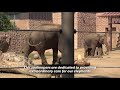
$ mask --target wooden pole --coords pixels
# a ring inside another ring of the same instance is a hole
[[[62,31],[63,29],[62,34],[62,38],[64,41],[64,43],[62,55],[62,64],[65,65],[74,65],[74,13],[72,12],[62,12]],[[70,73],[72,74],[62,74],[62,78],[74,78],[74,73]]]
[[[112,17],[110,15],[108,18],[108,29],[110,40],[109,44],[110,48],[110,51],[112,51]]]

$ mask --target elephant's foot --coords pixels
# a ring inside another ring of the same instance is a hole
[[[59,63],[57,61],[53,61],[52,64],[53,65],[57,65]]]
[[[58,57],[57,61],[55,60],[53,60],[52,65],[60,65],[62,62],[62,58],[60,57]]]

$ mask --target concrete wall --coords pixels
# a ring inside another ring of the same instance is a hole
[[[15,21],[13,18],[11,21],[12,23],[16,23],[14,24],[18,27],[16,28],[23,29],[29,29],[29,13],[28,12],[26,13],[19,13],[15,15]]]

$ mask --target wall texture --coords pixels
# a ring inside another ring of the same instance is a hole
[[[96,30],[96,13],[92,12],[94,13],[90,12],[92,13],[88,12],[79,12],[78,15],[77,19],[78,21],[78,31],[84,31],[84,33],[78,32],[78,41],[77,42],[78,48],[80,48],[84,47],[83,43],[84,41],[84,37],[88,34],[90,34],[86,32],[95,32]]]

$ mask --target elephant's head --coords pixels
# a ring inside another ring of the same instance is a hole
[[[99,35],[99,43],[104,44],[105,44],[106,40],[106,35],[102,34],[103,35]]]

